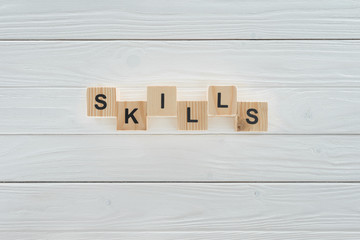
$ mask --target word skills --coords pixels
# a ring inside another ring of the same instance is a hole
[[[159,116],[177,117],[177,129],[191,131],[208,129],[208,116],[230,116],[234,117],[235,131],[267,131],[268,127],[268,106],[267,102],[237,102],[237,88],[234,86],[208,86],[208,92],[207,101],[177,101],[177,90],[175,86],[149,86],[147,89],[147,101],[117,101],[115,87],[91,87],[87,88],[87,116],[92,117],[116,117],[117,121],[117,130],[148,130],[147,118]]]

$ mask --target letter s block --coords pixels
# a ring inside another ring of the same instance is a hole
[[[116,103],[117,117],[117,130],[147,130],[147,103],[144,101],[121,101]]]
[[[207,101],[180,101],[178,102],[177,111],[177,120],[178,130],[207,130],[208,128],[208,106]]]
[[[110,87],[89,87],[91,88],[87,88],[87,116],[96,117],[116,117],[116,88]]]
[[[268,102],[237,102],[237,114],[235,122],[235,131],[268,131]]]

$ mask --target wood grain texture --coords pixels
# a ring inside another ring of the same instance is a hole
[[[206,101],[178,101],[177,104],[177,129],[180,130],[192,131],[203,130],[208,130],[208,102]]]
[[[189,0],[172,2],[164,0],[151,0],[146,2],[138,0],[108,0],[105,5],[102,0],[80,1],[59,1],[55,3],[44,0],[2,0],[0,11],[1,21],[0,35],[2,39],[161,39],[232,39],[236,38],[259,39],[286,38],[359,38],[360,21],[358,13],[359,7],[359,1],[343,0],[312,1],[308,0],[294,0],[290,1],[278,0],[269,2],[265,0],[257,1],[246,0],[238,1],[208,1],[204,0],[196,1]]]
[[[144,101],[119,101],[121,102],[116,102],[116,113],[117,117],[116,122],[116,129],[119,130],[147,130],[147,103]]]
[[[165,231],[175,232],[188,231],[231,231],[235,229],[239,231],[330,231],[359,232],[360,216],[360,189],[358,184],[209,184],[153,184],[149,183],[135,184],[12,184],[0,184],[0,231],[79,231],[115,231],[122,232],[135,231],[139,232],[146,231],[160,232]]]
[[[177,116],[177,90],[175,86],[148,86],[147,89],[147,112],[148,116]]]
[[[56,41],[52,42],[34,41],[26,42],[20,41],[0,42],[0,87],[95,87],[100,86],[133,87],[153,85],[167,85],[171,84],[180,87],[206,87],[210,85],[235,85],[239,87],[347,87],[360,87],[360,69],[358,65],[360,57],[360,41],[328,41],[323,41],[176,41],[165,42],[143,41],[99,41],[71,42]],[[267,1],[266,5],[272,4]]]
[[[232,116],[236,115],[237,111],[237,90],[236,86],[209,86],[208,91],[208,93],[209,115],[216,116]]]
[[[116,117],[116,88],[106,87],[89,87],[91,88],[87,88],[87,94],[86,92],[87,102],[87,116],[90,117]],[[97,97],[100,96],[99,98]]]
[[[235,131],[261,131],[266,132],[268,129],[268,102],[237,102],[237,113],[235,121]]]
[[[360,136],[316,136],[248,135],[244,136],[224,135],[147,135],[143,136],[131,135],[118,136],[113,135],[0,135],[0,181],[360,181]]]
[[[98,240],[119,240],[117,239],[136,240],[150,239],[161,240],[205,240],[203,239],[212,240],[226,239],[235,240],[241,239],[256,240],[286,240],[290,239],[297,240],[320,240],[358,240],[360,236],[360,232],[333,232],[335,231],[317,232],[291,231],[284,231],[280,232],[272,231],[203,231],[199,232],[195,231],[191,232],[139,232],[104,231],[94,231],[90,229],[89,230],[80,232],[76,231],[51,231],[7,232],[0,232],[0,237],[3,239],[39,240],[39,239],[66,240],[72,239],[81,240],[97,239]]]
[[[269,103],[269,128],[268,133],[277,134],[360,134],[360,111],[359,107],[360,101],[360,88],[326,88],[322,89],[314,88],[238,88],[238,101],[264,101]],[[80,133],[84,134],[99,133],[124,134],[125,133],[115,131],[116,119],[96,119],[86,117],[86,90],[82,88],[38,88],[34,89],[20,88],[1,88],[0,93],[0,111],[2,115],[0,119],[0,134],[24,134],[28,133],[45,134],[55,133],[68,134]],[[141,134],[182,134],[176,130],[176,118],[157,119],[149,118],[148,131]],[[234,117],[209,117],[209,130],[203,133],[211,133],[242,134],[234,132]],[[180,101],[187,100],[198,101],[206,98],[207,87],[202,88],[178,88],[178,97]],[[133,89],[129,88],[119,89],[125,101],[141,101],[146,99],[146,87]]]

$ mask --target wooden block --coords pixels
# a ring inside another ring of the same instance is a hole
[[[146,105],[148,104],[144,101],[119,101],[121,102],[116,102],[117,118],[117,130],[147,130],[147,110]]]
[[[232,116],[236,115],[237,92],[237,88],[234,86],[209,86],[208,91],[209,113],[209,115],[216,116]]]
[[[235,122],[235,127],[236,131],[268,131],[268,102],[237,102],[237,114]]]
[[[176,116],[177,114],[176,110],[177,108],[177,98],[176,87],[174,86],[150,86],[148,87],[147,88],[147,110],[148,116]]]
[[[87,116],[106,117],[116,117],[116,88],[110,87],[89,87],[91,88],[87,88]]]
[[[177,105],[177,120],[178,130],[207,130],[208,128],[208,106],[207,101],[179,101]]]

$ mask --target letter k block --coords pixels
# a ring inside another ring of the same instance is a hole
[[[116,103],[117,126],[117,130],[147,130],[147,109],[146,102],[144,101],[121,101]]]

